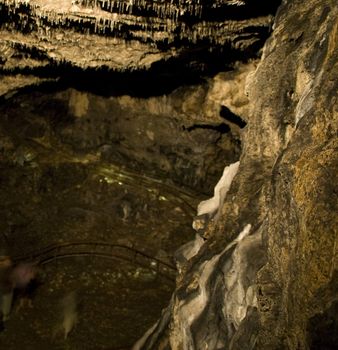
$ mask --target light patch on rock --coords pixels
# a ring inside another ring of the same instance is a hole
[[[255,80],[255,77],[256,69],[251,71],[247,74],[245,81],[244,91],[245,95],[249,98],[250,94],[250,89]]]
[[[229,5],[236,6],[244,6],[246,5],[245,1],[239,0],[228,0],[227,4]]]
[[[308,78],[304,84],[302,91],[300,95],[299,101],[295,109],[295,124],[297,125],[299,122],[307,112],[311,109],[315,102],[315,97],[314,90],[316,86],[318,86],[322,76],[323,72],[324,71],[320,71],[317,76],[315,80]]]
[[[311,98],[309,99],[311,91],[313,87],[313,81],[310,75],[302,65],[297,71],[296,88],[296,99],[298,96],[298,103],[295,110],[295,120],[296,126],[300,120],[309,108],[309,106],[313,104],[313,100],[311,104]]]
[[[166,114],[171,115],[173,114],[172,107],[168,102],[167,96],[165,95],[164,95],[160,97],[151,97],[147,99],[142,101],[145,105],[148,112],[153,115],[161,115]]]
[[[64,332],[64,339],[67,339],[70,332],[72,331],[76,324],[78,319],[77,306],[77,298],[75,292],[71,292],[64,298],[62,302],[63,306],[63,324],[62,324]]]
[[[224,202],[226,195],[230,188],[232,182],[234,178],[237,173],[240,163],[239,161],[230,165],[225,167],[222,176],[219,181],[216,185],[214,189],[214,196],[207,200],[203,201],[198,205],[197,212],[198,216],[206,214],[211,215],[215,214],[222,206]]]
[[[238,65],[234,71],[224,73],[220,73],[211,80],[209,82],[209,89],[205,97],[205,102],[203,106],[203,115],[209,118],[209,119],[219,115],[220,111],[220,106],[225,106],[231,110],[234,113],[241,116],[242,118],[247,119],[249,115],[249,100],[246,93],[246,88],[247,77],[256,71],[257,62],[251,62],[246,64]]]
[[[18,74],[14,75],[6,76],[1,77],[0,82],[0,96],[2,96],[6,99],[10,99],[21,89],[25,87],[32,86],[37,86],[42,83],[47,82],[56,81],[57,79],[44,78],[36,77],[32,75],[25,75]],[[2,44],[0,44],[0,53],[3,54],[2,49]],[[8,55],[11,56],[11,53],[7,52]]]
[[[158,325],[159,321],[157,322],[145,332],[143,336],[134,344],[131,350],[138,350],[142,349],[142,348],[150,335],[152,334]]]
[[[182,270],[182,266],[189,260],[198,253],[205,241],[204,240],[199,234],[196,234],[194,240],[190,241],[179,248],[175,253],[175,257],[177,268],[179,272],[179,274]]]
[[[254,285],[247,285],[247,271],[249,267],[248,264],[247,257],[250,251],[260,245],[261,241],[261,237],[260,233],[248,236],[251,227],[246,226],[238,239],[238,243],[231,257],[231,265],[224,270],[223,269],[224,277],[224,281],[226,292],[224,297],[223,310],[222,309],[224,316],[228,321],[229,330],[234,326],[236,330],[245,317],[249,306],[253,307],[257,307],[257,299]]]
[[[137,99],[127,95],[122,95],[116,99],[119,104],[122,109],[127,109],[125,110],[131,109],[135,109],[137,106]],[[112,98],[110,99],[115,99],[115,98],[110,97]]]
[[[240,243],[249,235],[252,226],[248,223],[240,233],[237,238],[227,245],[221,253],[216,255],[209,260],[204,262],[199,269],[199,278],[195,279],[198,287],[198,294],[192,300],[186,301],[180,301],[176,299],[176,313],[175,326],[172,337],[170,339],[170,344],[173,349],[181,349],[188,350],[192,349],[193,343],[191,331],[191,327],[194,321],[200,316],[207,305],[209,300],[209,293],[207,287],[208,282],[212,273],[215,271],[215,267],[219,262],[220,258],[235,245]],[[233,309],[232,309],[227,313],[236,320],[242,319],[246,312],[243,306],[237,302],[238,298],[246,300],[246,297],[243,288],[236,290],[236,300],[232,305],[238,307]],[[230,275],[231,281],[227,282],[230,286],[234,286],[234,280],[232,275]],[[236,257],[234,258],[238,260],[240,258]]]
[[[76,117],[80,118],[86,115],[88,111],[89,105],[89,100],[87,94],[75,90],[71,90],[70,94],[69,103],[69,108],[71,113]]]
[[[155,137],[155,136],[154,132],[150,130],[146,130],[146,134],[148,138],[152,141],[154,141]]]

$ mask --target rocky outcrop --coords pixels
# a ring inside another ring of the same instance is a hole
[[[335,189],[337,181],[337,137],[338,19],[337,7],[334,1],[294,1],[284,1],[280,8],[274,26],[274,31],[264,47],[262,59],[254,74],[247,79],[247,91],[250,103],[249,121],[242,139],[243,149],[239,169],[223,205],[221,218],[210,221],[204,233],[207,240],[182,269],[171,303],[161,320],[146,339],[135,348],[151,349],[333,349],[336,345],[336,336],[327,338],[327,334],[336,334],[337,313],[334,317],[337,303],[337,194]]]

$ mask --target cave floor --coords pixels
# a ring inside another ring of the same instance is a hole
[[[130,349],[132,344],[146,329],[152,325],[169,299],[173,288],[173,283],[159,276],[152,271],[128,264],[92,257],[79,257],[50,263],[44,266],[42,270],[44,276],[43,282],[38,288],[31,307],[26,305],[18,309],[19,302],[14,303],[13,311],[10,318],[6,323],[5,330],[0,335],[1,348],[9,349]],[[76,291],[78,300],[78,321],[65,340],[62,325],[63,318],[61,304],[63,298],[71,291]]]
[[[26,349],[128,349],[159,318],[161,311],[168,303],[174,287],[173,268],[161,270],[151,269],[157,262],[151,261],[151,257],[174,267],[173,254],[177,248],[192,238],[194,234],[191,225],[197,199],[171,185],[98,160],[93,155],[74,156],[53,148],[46,155],[39,145],[35,147],[30,144],[29,152],[34,152],[34,160],[26,152],[20,160],[16,157],[24,146],[17,144],[12,153],[4,153],[0,167],[1,248],[15,261],[36,261],[40,266],[39,279],[40,283],[33,298],[33,307],[26,306],[17,310],[20,300],[14,300],[11,316],[0,335],[0,348],[9,350]],[[78,321],[66,340],[62,328],[62,299],[72,291],[76,291],[78,298]],[[124,262],[116,258],[116,254],[104,253],[98,248],[102,243],[124,247],[130,254],[123,253]],[[53,245],[57,246],[70,245],[66,253],[59,249],[51,251],[49,255],[43,255],[44,248]],[[80,254],[71,244],[90,241],[91,247]],[[140,252],[137,256],[132,251]]]
[[[177,248],[194,237],[192,222],[198,202],[202,199],[200,195],[174,185],[167,177],[151,177],[141,171],[130,170],[131,159],[124,157],[118,164],[106,159],[99,148],[79,148],[79,142],[67,143],[58,129],[74,126],[74,121],[64,120],[67,112],[55,104],[46,109],[39,99],[23,97],[25,103],[4,104],[0,109],[0,254],[8,254],[15,264],[22,261],[35,262],[39,265],[38,284],[32,302],[32,308],[27,306],[17,309],[21,298],[14,299],[11,315],[0,335],[0,349],[13,350],[52,349],[128,349],[161,316],[161,311],[168,303],[174,287],[175,275],[175,265],[173,255]],[[64,312],[62,302],[71,292],[76,292],[78,322],[65,340],[62,325]],[[96,135],[95,128],[86,134],[82,129],[78,132],[90,142]]]
[[[2,244],[15,262],[36,260],[39,264],[39,285],[36,290],[32,309],[27,305],[17,310],[20,300],[14,301],[11,317],[5,324],[5,329],[0,334],[0,347],[6,349],[119,349],[128,349],[159,317],[163,308],[168,304],[174,285],[174,270],[173,253],[181,245],[193,237],[191,226],[192,206],[188,205],[186,196],[160,182],[121,170],[111,165],[99,163],[85,164],[71,162],[67,165],[30,163],[2,166],[0,170],[1,180]],[[62,309],[59,302],[71,291],[76,291],[79,305],[77,324],[65,340],[62,326]],[[164,269],[151,269],[159,263],[151,257],[164,262]],[[100,247],[102,243],[120,247],[121,252],[111,248]],[[78,243],[89,242],[90,244],[79,250]],[[57,248],[51,251],[43,249],[54,244]],[[124,260],[116,259],[119,255]],[[15,196],[15,191],[21,195]]]

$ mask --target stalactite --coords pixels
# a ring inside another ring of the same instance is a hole
[[[88,0],[76,1],[77,9],[70,13],[64,10],[59,12],[49,3],[45,5],[38,5],[33,2],[26,1],[0,0],[0,9],[7,12],[11,20],[7,20],[8,24],[2,24],[2,29],[5,25],[11,30],[21,31],[26,30],[31,31],[43,29],[43,33],[49,33],[48,28],[62,27],[67,30],[72,30],[85,35],[92,33],[109,37],[124,37],[126,41],[132,39],[140,42],[156,44],[170,47],[174,44],[178,48],[189,43],[194,46],[198,45],[202,42],[220,46],[227,42],[231,41],[232,47],[244,51],[246,47],[256,41],[256,36],[245,37],[246,28],[251,26],[249,22],[230,21],[216,22],[207,21],[203,16],[204,5],[210,10],[211,6],[208,2],[197,0],[193,1],[179,0],[164,1],[130,0],[123,1],[111,0]],[[227,5],[220,1],[212,8],[216,8]],[[191,19],[194,24],[189,24]]]

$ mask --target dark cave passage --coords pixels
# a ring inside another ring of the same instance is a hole
[[[3,100],[0,109],[0,155],[1,238],[2,254],[9,255],[14,263],[33,262],[38,265],[38,286],[33,298],[33,308],[20,307],[20,296],[15,296],[10,318],[5,325],[7,349],[22,347],[63,348],[64,321],[72,318],[72,310],[76,308],[77,323],[67,339],[67,344],[86,344],[88,349],[128,348],[160,317],[161,309],[167,305],[173,290],[176,270],[173,254],[180,246],[193,238],[192,222],[199,201],[212,193],[225,165],[237,160],[241,151],[239,138],[225,123],[205,125],[180,120],[177,116],[188,92],[196,87],[181,88],[171,94],[146,98],[119,94],[107,97],[71,88],[63,89],[58,85],[49,85],[47,89],[27,89],[8,100]],[[18,341],[15,336],[17,329],[25,329]],[[40,336],[36,339],[30,335],[37,332]]]
[[[309,341],[309,348],[312,350],[332,350],[336,349],[338,340],[338,302],[333,302],[329,308],[323,312],[315,315],[309,320],[307,328],[308,335]],[[335,285],[335,289],[337,288]]]

